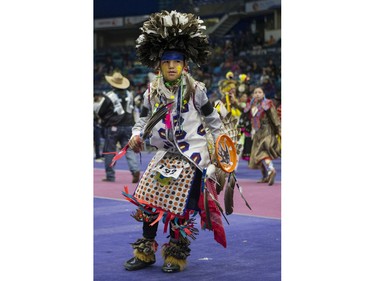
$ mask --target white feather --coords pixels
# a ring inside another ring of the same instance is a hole
[[[212,164],[210,164],[207,168],[206,174],[207,176],[208,177],[213,179],[216,180],[216,173],[215,175],[216,166]]]
[[[152,34],[150,33],[156,34],[157,32],[153,30],[147,29],[149,30],[144,31],[148,34]]]
[[[179,17],[179,20],[180,24],[184,25],[188,22],[188,18],[186,16],[182,15]]]
[[[164,26],[172,26],[172,19],[170,15],[163,17],[164,21]]]

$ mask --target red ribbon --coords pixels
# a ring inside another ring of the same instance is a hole
[[[126,153],[128,148],[129,148],[129,144],[128,144],[117,153],[115,152],[106,152],[102,154],[116,154],[112,160],[111,164],[110,165],[111,168],[116,162],[118,160],[123,157]]]

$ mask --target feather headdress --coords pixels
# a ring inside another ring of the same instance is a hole
[[[226,95],[224,94],[227,93],[233,88],[236,88],[237,86],[237,82],[238,81],[234,80],[234,76],[233,72],[230,71],[226,73],[226,79],[223,79],[218,82],[219,90],[222,95]]]
[[[206,28],[201,19],[193,14],[180,13],[176,11],[169,12],[164,10],[159,13],[153,13],[148,20],[144,22],[141,28],[142,34],[136,39],[136,50],[138,57],[142,64],[152,68],[156,67],[162,54],[166,50],[176,50],[184,53],[186,57],[198,65],[205,64],[211,52],[207,36],[203,32]]]

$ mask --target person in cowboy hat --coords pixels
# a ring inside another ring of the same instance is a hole
[[[115,171],[112,165],[111,165],[118,142],[123,148],[128,142],[132,133],[132,128],[135,123],[134,116],[134,105],[133,92],[126,90],[130,85],[130,81],[118,71],[114,71],[112,75],[105,75],[105,79],[110,85],[112,89],[108,92],[103,94],[104,97],[99,105],[96,109],[96,111],[101,120],[101,123],[104,128],[104,137],[105,141],[103,149],[106,176],[102,181],[115,182]],[[140,176],[140,168],[134,151],[129,150],[126,157],[129,167],[133,177],[131,182],[138,183]]]
[[[226,238],[219,210],[210,197],[206,199],[215,206],[208,210],[203,207],[203,198],[201,194],[202,182],[206,183],[206,188],[215,188],[213,159],[210,147],[220,135],[223,124],[218,113],[208,99],[205,85],[192,77],[188,72],[188,60],[198,64],[207,63],[207,58],[210,53],[207,37],[202,33],[203,27],[199,18],[192,14],[162,11],[151,15],[149,20],[145,21],[141,29],[143,33],[138,37],[136,49],[141,63],[149,67],[160,69],[161,75],[157,75],[145,92],[140,117],[133,129],[133,134],[128,145],[135,150],[140,149],[148,124],[153,124],[150,136],[150,145],[157,147],[157,152],[150,162],[133,195],[123,193],[129,201],[139,206],[133,217],[143,223],[142,237],[132,243],[133,257],[124,263],[125,269],[130,271],[142,269],[155,263],[155,253],[159,245],[155,239],[159,222],[163,221],[165,231],[169,228],[169,242],[164,244],[161,250],[164,261],[162,271],[167,273],[180,272],[187,266],[187,258],[190,254],[190,238],[194,240],[199,231],[194,226],[195,216],[199,210],[202,226],[213,231],[215,240],[226,248]],[[158,115],[161,109],[164,114],[161,119],[152,120]],[[206,218],[210,217],[210,223],[206,223]],[[212,172],[207,172],[210,166]]]

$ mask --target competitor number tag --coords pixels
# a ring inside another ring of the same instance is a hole
[[[169,178],[171,177],[175,179],[178,179],[178,177],[183,169],[184,168],[179,168],[175,167],[169,168],[165,165],[163,164],[159,164],[161,165],[157,166],[156,171],[158,172],[165,177]]]

